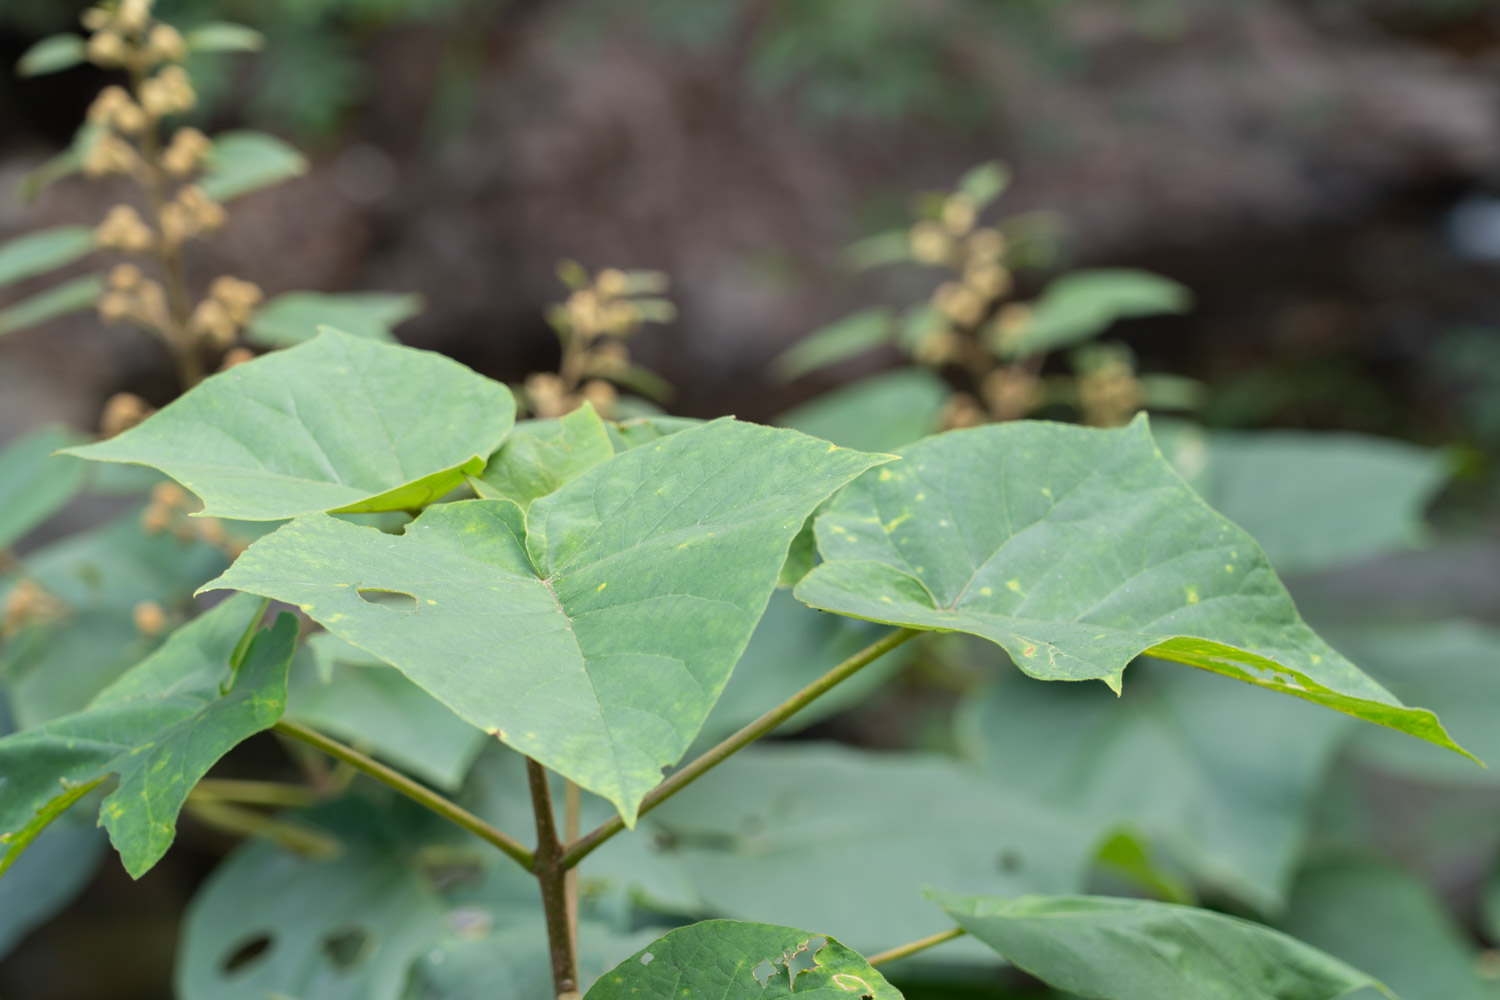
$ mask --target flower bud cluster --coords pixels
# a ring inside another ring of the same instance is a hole
[[[165,290],[159,282],[144,277],[139,268],[132,264],[121,264],[114,268],[109,277],[108,288],[100,298],[97,307],[101,319],[108,323],[129,322],[148,330],[165,330],[171,323]]]
[[[66,617],[69,611],[68,606],[33,579],[23,577],[9,590],[0,609],[0,637],[11,637],[29,626],[59,620]]]
[[[183,543],[203,543],[217,548],[232,560],[248,547],[248,541],[227,531],[223,521],[214,517],[190,517],[200,506],[188,493],[175,483],[163,482],[153,488],[149,502],[141,514],[141,528],[149,535],[171,534]]]
[[[212,149],[212,141],[200,130],[190,127],[185,127],[177,130],[161,158],[163,168],[170,176],[180,179],[187,178],[196,172]]]
[[[88,8],[82,15],[81,22],[92,33],[87,46],[87,55],[92,62],[103,68],[129,68],[142,71],[163,63],[182,62],[188,54],[186,42],[178,31],[170,25],[152,21],[152,0],[122,0],[117,5]]]
[[[174,200],[163,207],[160,216],[164,243],[170,248],[176,248],[191,238],[214,232],[222,228],[227,220],[227,214],[222,205],[208,197],[200,186],[191,184],[182,187]]]
[[[106,402],[100,419],[100,433],[104,438],[112,437],[139,424],[153,413],[154,409],[140,397],[132,393],[122,392],[113,395]]]
[[[261,289],[253,283],[228,276],[222,276],[213,282],[209,294],[194,310],[189,325],[194,334],[216,349],[225,350],[233,345],[239,333],[250,321],[263,297]]]

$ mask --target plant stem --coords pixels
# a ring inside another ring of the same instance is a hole
[[[332,857],[340,852],[339,842],[329,835],[281,821],[250,809],[209,798],[199,798],[196,787],[185,805],[188,813],[207,825],[236,836],[258,836],[267,838],[287,849],[314,857]]]
[[[580,836],[581,791],[575,782],[567,780],[565,786],[564,823],[562,839],[563,844],[570,844]],[[571,942],[574,954],[578,954],[578,871],[576,867],[570,867],[565,870],[565,889]]]
[[[283,720],[274,727],[275,732],[308,744],[328,755],[380,781],[491,844],[529,871],[535,864],[534,854],[512,838],[450,800],[352,748],[294,722]]]
[[[577,996],[578,973],[566,889],[567,869],[563,863],[563,846],[558,834],[551,796],[548,773],[542,765],[527,757],[527,770],[536,822],[538,841],[533,871],[539,881],[547,928],[555,994],[560,998]]]
[[[314,804],[324,798],[315,791],[303,786],[264,781],[221,779],[203,779],[192,789],[192,794],[200,800],[241,803],[249,805],[302,807]]]
[[[919,634],[919,629],[898,628],[842,662],[820,678],[677,771],[644,797],[637,815],[644,815],[735,753],[772,731],[819,697],[881,656]],[[624,819],[616,815],[580,839],[571,843],[563,855],[563,865],[574,867],[594,850],[625,828]]]
[[[877,966],[904,958],[962,936],[967,932],[961,927],[955,927],[949,930],[867,957],[866,961],[872,966]]]

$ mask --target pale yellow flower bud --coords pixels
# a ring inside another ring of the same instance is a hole
[[[171,175],[179,178],[186,177],[195,172],[212,147],[212,143],[199,129],[187,127],[177,130],[162,157],[163,168]]]
[[[163,207],[160,217],[163,240],[169,246],[178,246],[197,233],[197,228],[193,215],[190,210],[179,202],[174,202]]]
[[[137,604],[132,611],[133,622],[138,631],[145,635],[154,636],[165,630],[167,623],[167,616],[160,604],[154,601],[147,600]]]
[[[238,345],[226,352],[222,360],[219,370],[224,371],[241,364],[254,360],[256,356],[254,352],[247,348]]]
[[[939,287],[934,295],[934,303],[940,311],[957,325],[966,327],[976,325],[983,317],[987,301],[970,287],[954,282],[948,282]]]
[[[986,300],[993,300],[1001,297],[1011,290],[1012,280],[1010,272],[1000,265],[982,260],[972,261],[965,269],[964,284]]]
[[[96,241],[103,249],[115,249],[139,253],[150,249],[152,245],[152,232],[133,207],[126,205],[117,205],[110,210],[105,219],[95,230]]]
[[[596,379],[588,382],[582,387],[582,395],[585,400],[593,405],[594,409],[602,416],[608,417],[612,415],[618,398],[618,394],[614,387],[607,382]]]
[[[113,173],[131,173],[138,167],[139,159],[134,149],[124,140],[113,134],[107,134],[100,137],[91,145],[82,165],[85,174],[91,177],[99,177]]]
[[[190,321],[191,330],[215,348],[224,349],[233,343],[237,333],[237,326],[223,303],[211,298],[203,301],[196,307]]]
[[[195,231],[215,231],[225,224],[227,216],[222,206],[208,197],[201,187],[189,184],[180,190],[177,201],[189,214]]]
[[[107,400],[102,413],[100,425],[101,433],[107,437],[112,437],[140,423],[153,412],[151,407],[140,397],[130,393],[117,393]]]
[[[595,280],[595,286],[599,295],[604,298],[613,298],[625,295],[629,289],[629,283],[625,273],[612,267],[599,272]]]
[[[909,235],[909,245],[912,256],[917,262],[928,265],[938,265],[947,261],[953,252],[953,242],[947,233],[938,224],[925,220],[913,226]]]
[[[151,15],[152,0],[122,0],[116,12],[116,24],[121,31],[132,33],[144,31],[150,21]]]
[[[111,289],[122,291],[131,291],[139,285],[143,276],[139,267],[129,263],[117,265],[110,273],[108,283]]]
[[[119,291],[111,291],[103,294],[100,298],[97,305],[99,315],[102,321],[112,323],[123,321],[131,315],[134,309],[134,300],[129,294]]]
[[[528,377],[525,382],[525,393],[533,411],[538,415],[544,417],[561,416],[566,410],[563,383],[555,374],[539,373]]]
[[[1005,253],[1007,246],[1004,236],[997,229],[986,227],[974,231],[969,237],[965,244],[971,256],[997,262]]]
[[[150,492],[152,501],[168,508],[185,509],[189,503],[188,493],[179,485],[173,482],[160,482],[153,486]]]
[[[103,68],[115,68],[123,65],[128,55],[128,49],[122,37],[112,30],[100,30],[91,36],[87,44],[86,51],[89,61]]]
[[[1019,303],[1011,303],[1000,308],[993,322],[989,339],[991,346],[1007,354],[1012,352],[1025,334],[1030,325],[1032,312],[1029,306]]]
[[[143,281],[136,294],[140,318],[151,327],[163,331],[169,329],[171,322],[164,287],[156,281]]]
[[[977,218],[977,207],[973,199],[966,194],[960,192],[952,195],[946,200],[941,211],[942,223],[949,233],[956,237],[963,236],[973,229]]]
[[[968,393],[956,393],[945,404],[940,415],[940,423],[943,429],[959,429],[978,426],[987,422],[987,417],[984,411]]]
[[[168,24],[158,23],[151,29],[147,44],[148,53],[155,60],[167,62],[179,62],[186,58],[187,50],[183,37],[175,28]]]
[[[80,22],[88,31],[95,32],[103,30],[113,22],[113,13],[99,7],[93,7],[84,11],[80,18]]]
[[[1021,419],[1041,404],[1040,380],[1034,375],[1018,368],[998,368],[985,377],[981,388],[985,400],[995,418],[1002,421]]]
[[[923,364],[934,366],[944,364],[957,358],[962,348],[962,338],[950,328],[939,327],[927,332],[916,345],[913,352],[916,359]]]

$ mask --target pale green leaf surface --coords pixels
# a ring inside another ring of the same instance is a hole
[[[296,619],[286,614],[255,638],[226,695],[220,696],[220,684],[230,678],[229,657],[249,623],[260,614],[260,601],[236,597],[177,631],[157,652],[126,674],[82,712],[0,739],[0,840],[11,845],[0,867],[8,866],[35,833],[76,797],[76,790],[89,788],[115,773],[119,776],[118,788],[103,800],[99,815],[129,874],[138,878],[161,858],[175,838],[176,817],[193,786],[229,749],[280,719],[285,703],[286,672],[296,638]]]
[[[395,343],[394,328],[420,313],[424,305],[423,297],[413,294],[370,292],[331,294],[312,292],[291,292],[273,298],[257,311],[246,330],[246,337],[250,342],[269,347],[287,347],[312,339],[324,325],[355,336]]]
[[[1332,1000],[1378,984],[1371,977],[1316,949],[1262,925],[1202,909],[1140,900],[1082,896],[1000,898],[929,890],[928,895],[971,935],[988,945],[1012,963],[1049,985],[1083,997],[1116,1000]]]
[[[1000,894],[1077,892],[1105,831],[1088,817],[1075,817],[1002,788],[976,770],[936,756],[860,751],[838,745],[801,743],[754,746],[720,765],[709,779],[692,784],[653,811],[642,824],[658,832],[659,853],[685,870],[712,914],[780,921],[795,919],[827,930],[864,952],[891,948],[951,927],[940,914],[917,903],[923,885],[953,886]]]
[[[903,461],[863,477],[834,501],[815,527],[824,561],[796,587],[796,596],[815,607],[896,625],[975,634],[1002,646],[1019,669],[1042,680],[1101,680],[1118,692],[1128,662],[1144,652],[1295,696],[1460,751],[1431,712],[1406,706],[1320,639],[1303,621],[1254,540],[1194,495],[1157,451],[1144,416],[1123,429],[1104,431],[1040,422],[1017,422],[943,434],[902,450]]]
[[[85,467],[77,460],[51,453],[79,442],[79,437],[62,426],[46,426],[10,443],[0,454],[0,550],[10,546],[48,518],[75,496],[82,484]]]
[[[527,421],[518,426],[489,460],[481,476],[472,483],[483,498],[512,500],[526,510],[534,500],[554,492],[564,484],[614,456],[615,450],[605,423],[586,402],[582,407],[556,420]]]
[[[1381,863],[1349,859],[1323,862],[1309,870],[1299,881],[1281,929],[1378,977],[1404,1000],[1495,1000],[1500,991],[1480,977],[1477,949],[1429,887],[1410,874]]]
[[[208,196],[215,201],[226,202],[306,173],[308,166],[306,159],[290,144],[272,135],[253,131],[231,131],[214,136],[212,149],[204,162],[204,172],[200,185]]]
[[[93,308],[105,288],[104,279],[97,275],[89,275],[70,280],[46,290],[0,311],[0,336],[13,333],[63,316]]]
[[[663,415],[655,415],[624,420],[620,422],[608,422],[606,426],[616,454],[654,442],[683,430],[702,425],[703,421],[691,418]]]
[[[715,919],[672,930],[600,978],[584,1000],[675,1000],[698,997],[720,1000],[774,1000],[791,996],[801,1000],[901,1000],[901,994],[858,954],[830,937],[785,926]]]
[[[506,388],[442,356],[328,331],[308,343],[266,355],[211,377],[135,427],[115,437],[68,453],[95,460],[143,464],[162,470],[204,499],[203,514],[252,521],[280,520],[315,511],[362,512],[416,508],[437,499],[462,483],[466,473],[477,472],[513,427],[514,401]]]
[[[1024,332],[1015,342],[1004,344],[1006,356],[1023,357],[1080,344],[1102,333],[1120,319],[1188,311],[1192,302],[1191,292],[1177,282],[1148,272],[1129,269],[1079,269],[1054,279],[1031,305],[1031,316]]]
[[[930,435],[938,428],[940,411],[951,390],[941,378],[925,368],[905,368],[879,375],[842,387],[786,412],[778,419],[779,423],[848,447],[877,451],[890,451]]]
[[[0,287],[49,272],[81,259],[95,250],[96,242],[93,230],[87,226],[63,226],[30,233],[0,245]]]
[[[1256,538],[1279,573],[1309,572],[1337,567],[1420,544],[1426,534],[1423,512],[1448,477],[1448,463],[1443,453],[1397,441],[1356,434],[1279,431],[1207,433],[1191,425],[1167,423],[1154,428],[1164,453],[1205,500]]]
[[[87,59],[86,41],[76,34],[57,34],[42,39],[34,44],[23,54],[16,67],[17,75],[24,77],[32,77],[59,72],[84,63]]]
[[[769,368],[776,378],[789,382],[815,371],[845,361],[890,342],[894,331],[892,314],[886,308],[875,308],[853,314],[816,330],[773,359]]]
[[[296,604],[331,632],[391,663],[466,720],[615,803],[632,824],[639,800],[660,781],[661,768],[680,759],[711,709],[763,611],[795,533],[818,503],[885,457],[844,450],[798,433],[721,419],[619,454],[522,510],[507,500],[477,500],[430,507],[398,537],[317,515],[299,518],[253,545],[227,573],[206,587],[240,589]],[[410,595],[410,607],[378,606],[365,598],[375,590]]]
[[[1210,675],[1147,659],[1133,667],[1131,681],[1118,699],[1099,686],[1046,684],[1013,674],[963,704],[958,721],[961,740],[999,784],[1058,807],[1141,832],[1162,846],[1198,880],[1269,913],[1284,903],[1305,838],[1311,810],[1334,753],[1352,721],[1245,685],[1228,684]],[[1459,757],[1393,734],[1370,729],[1395,741],[1477,768]]]
[[[229,22],[210,22],[200,25],[187,32],[184,39],[190,51],[210,53],[229,52],[255,52],[263,49],[265,38],[260,32],[246,26]]]

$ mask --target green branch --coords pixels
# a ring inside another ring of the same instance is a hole
[[[677,771],[644,797],[637,815],[644,815],[735,753],[777,728],[819,697],[876,659],[919,634],[919,629],[899,628],[842,662],[820,678]],[[574,867],[593,851],[626,827],[623,819],[618,814],[569,846],[561,859],[565,867]]]
[[[955,927],[949,930],[867,957],[866,961],[872,966],[876,966],[905,958],[962,936],[967,932],[961,927]]]
[[[455,803],[389,767],[343,744],[294,722],[283,720],[274,727],[275,732],[304,742],[389,786],[496,847],[530,872],[535,864],[533,853],[515,840]]]

